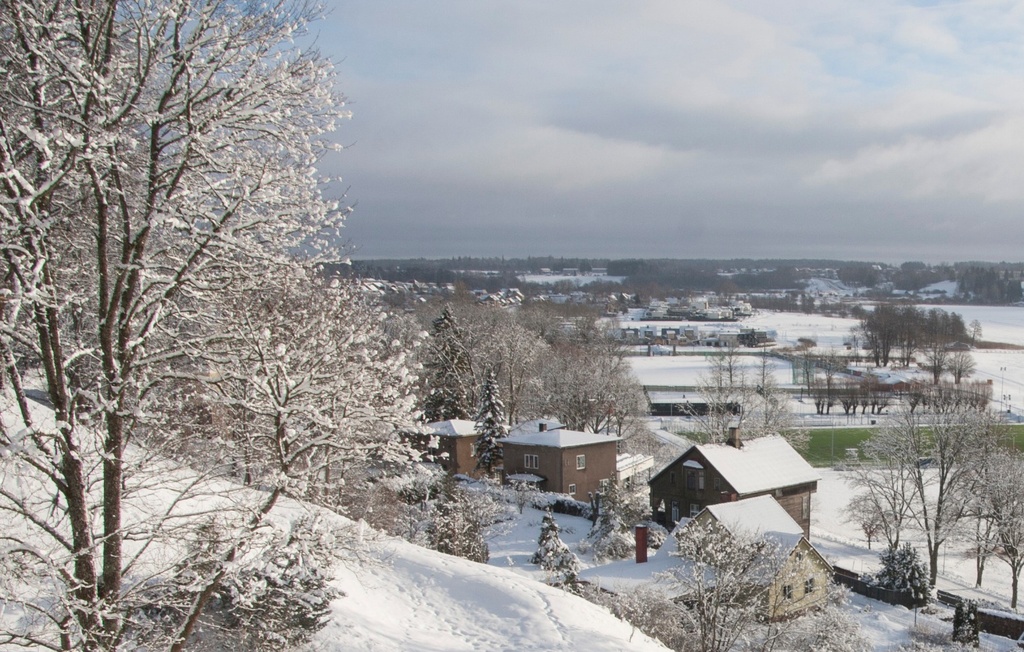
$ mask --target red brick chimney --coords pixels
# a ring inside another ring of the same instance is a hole
[[[648,527],[643,525],[637,525],[635,528],[635,539],[636,563],[646,563],[648,560],[648,547],[647,543],[648,533]]]

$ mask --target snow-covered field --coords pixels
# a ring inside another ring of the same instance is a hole
[[[798,339],[807,338],[816,341],[818,351],[831,348],[843,349],[852,329],[859,324],[857,320],[799,313],[762,311],[738,323],[743,326],[775,331],[779,348],[796,346]],[[976,349],[971,352],[977,368],[972,380],[992,381],[994,401],[1003,403],[1002,396],[1008,396],[1004,403],[1016,415],[1024,415],[1024,350],[1004,349]],[[698,355],[657,355],[649,357],[641,355],[629,358],[634,373],[642,384],[656,386],[693,386],[698,384],[699,376],[707,367],[704,358]],[[982,326],[982,340],[1024,346],[1024,307],[1006,307],[954,305],[937,307],[960,314],[967,325],[976,319]],[[775,359],[775,377],[779,384],[792,386],[792,370],[784,363]],[[661,327],[689,324],[707,328],[708,323],[692,322],[629,322],[630,327],[649,324]],[[678,349],[679,353],[715,352],[715,349],[687,347]],[[665,347],[662,352],[668,353],[672,350]],[[927,309],[934,306],[920,306]]]

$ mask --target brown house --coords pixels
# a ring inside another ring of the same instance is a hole
[[[762,495],[771,495],[801,527],[805,537],[809,537],[812,494],[816,492],[819,475],[780,435],[741,441],[738,428],[730,428],[730,443],[697,445],[693,446],[649,480],[651,504],[656,520],[670,529],[683,519],[696,517],[706,506]]]
[[[610,435],[587,433],[563,429],[559,427],[549,428],[549,422],[539,421],[535,431],[529,432],[519,425],[509,437],[502,440],[504,463],[502,478],[504,482],[523,481],[532,483],[544,491],[569,494],[585,500],[588,494],[596,492],[615,477],[618,437]]]
[[[478,437],[474,422],[467,420],[449,420],[429,423],[425,426],[428,432],[414,434],[414,445],[420,450],[424,451],[424,460],[436,463],[450,475],[465,475],[476,478],[482,474],[476,468],[477,459],[474,453],[475,444]]]

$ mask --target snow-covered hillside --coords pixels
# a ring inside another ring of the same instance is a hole
[[[370,650],[391,651],[398,650],[450,651],[493,650],[574,650],[601,651],[666,649],[605,610],[580,598],[504,568],[476,563],[421,548],[397,539],[389,539],[382,545],[369,546],[361,561],[340,567],[335,584],[347,594],[333,603],[333,620],[316,638],[322,649],[331,651]]]

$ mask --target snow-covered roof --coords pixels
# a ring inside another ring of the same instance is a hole
[[[546,479],[545,478],[536,474],[526,473],[517,473],[506,476],[506,479],[513,482],[521,482],[534,484],[542,482]]]
[[[710,505],[705,508],[714,518],[732,534],[763,535],[773,534],[792,535],[799,539],[803,534],[802,528],[772,496],[763,495],[736,501]]]
[[[565,448],[611,442],[617,442],[620,438],[615,436],[597,433],[587,433],[563,429],[557,429],[540,432],[520,433],[501,440],[505,444],[516,444],[560,448]]]
[[[782,436],[773,435],[744,441],[742,447],[738,449],[726,444],[704,444],[694,446],[736,491],[741,494],[753,493],[817,481],[822,478]]]
[[[434,434],[442,436],[455,437],[468,436],[477,434],[474,421],[457,419],[442,421],[427,423],[427,427]]]

